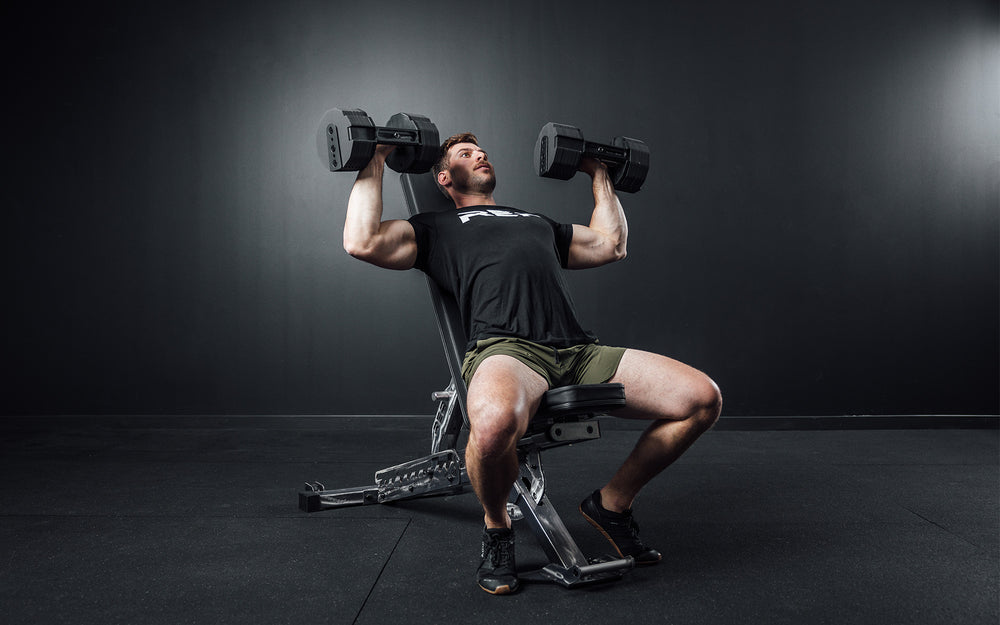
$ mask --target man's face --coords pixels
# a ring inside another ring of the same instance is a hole
[[[491,194],[496,185],[495,171],[488,159],[487,153],[478,146],[471,143],[459,143],[449,148],[449,165],[446,171],[452,184],[451,189],[463,193]]]

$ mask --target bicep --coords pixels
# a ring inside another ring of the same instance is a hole
[[[412,268],[416,261],[418,251],[415,232],[411,222],[404,220],[388,220],[380,223],[379,230],[375,238],[373,246],[362,259],[377,266],[390,269],[403,270]]]
[[[602,233],[589,227],[578,224],[574,224],[567,265],[568,269],[580,269],[596,267],[609,263],[617,259],[614,244]]]

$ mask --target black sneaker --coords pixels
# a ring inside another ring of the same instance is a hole
[[[622,513],[611,512],[602,507],[600,491],[596,490],[581,503],[579,508],[584,517],[608,539],[622,558],[632,555],[637,565],[649,565],[658,563],[662,557],[660,552],[645,545],[639,538],[639,528],[629,509]]]
[[[503,528],[498,529],[484,528],[482,554],[482,561],[478,570],[478,583],[482,589],[492,594],[508,594],[518,591],[519,585],[515,565],[515,537],[513,529]]]

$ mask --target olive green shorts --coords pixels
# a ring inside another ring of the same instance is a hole
[[[503,355],[515,358],[542,376],[551,388],[568,385],[605,383],[614,376],[626,348],[606,346],[598,344],[582,344],[563,349],[558,349],[517,338],[496,337],[478,341],[475,348],[467,353],[463,363],[462,374],[467,386],[481,363],[490,356]]]

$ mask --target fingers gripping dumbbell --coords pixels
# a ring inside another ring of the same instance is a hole
[[[649,149],[643,141],[624,137],[614,137],[610,145],[586,141],[577,127],[550,122],[542,127],[536,142],[534,156],[540,176],[564,180],[572,179],[584,157],[594,158],[608,165],[615,189],[619,191],[632,193],[638,191],[646,178],[649,166]]]
[[[321,160],[332,171],[358,171],[365,167],[374,155],[377,145],[397,145],[385,162],[390,168],[400,173],[422,173],[428,171],[436,160],[439,148],[439,136],[437,128],[427,117],[415,114],[401,113],[392,116],[384,127],[378,127],[364,111],[359,109],[331,109],[324,114],[318,133],[318,147]]]

